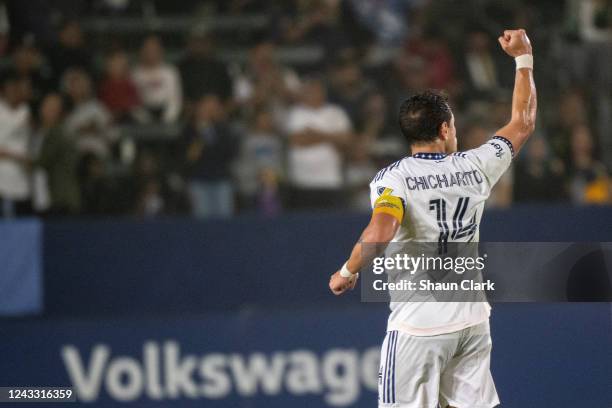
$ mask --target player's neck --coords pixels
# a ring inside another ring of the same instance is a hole
[[[412,155],[419,153],[443,153],[443,154],[447,153],[445,144],[440,141],[426,144],[412,145],[411,150]]]

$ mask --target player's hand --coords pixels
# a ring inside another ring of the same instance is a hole
[[[352,290],[355,286],[359,276],[359,274],[355,274],[352,278],[345,278],[340,275],[340,271],[338,271],[332,275],[330,279],[329,286],[331,291],[336,295],[340,295],[348,290]]]
[[[516,30],[505,30],[502,36],[499,37],[498,40],[503,50],[509,55],[513,57],[517,57],[524,54],[532,54],[532,49],[530,41],[524,29],[518,29]]]

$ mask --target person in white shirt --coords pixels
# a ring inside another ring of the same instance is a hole
[[[302,99],[300,104],[292,108],[288,115],[287,132],[289,138],[288,161],[288,176],[291,187],[290,200],[290,205],[295,208],[332,207],[339,205],[344,184],[343,175],[342,149],[348,145],[351,139],[352,126],[347,114],[338,106],[327,103],[325,86],[319,79],[310,79],[304,82],[301,92]]]
[[[171,123],[176,121],[181,113],[182,105],[182,94],[180,76],[176,67],[165,62],[163,46],[159,37],[153,35],[146,38],[141,48],[139,64],[133,69],[132,76],[142,102],[144,106],[148,111],[150,120]]]
[[[457,154],[457,140],[453,114],[445,97],[435,92],[426,92],[410,97],[401,105],[399,117],[400,129],[411,147],[412,155],[398,161],[379,171],[371,183],[372,218],[344,266],[331,277],[329,285],[333,293],[338,295],[354,287],[360,270],[382,251],[390,252],[389,242],[406,243],[435,243],[440,255],[446,254],[449,243],[479,242],[479,226],[485,203],[493,187],[510,165],[512,158],[520,149],[534,130],[537,104],[536,91],[532,73],[533,61],[531,46],[524,30],[508,30],[498,39],[505,53],[517,58],[511,120],[483,145]],[[498,405],[499,401],[490,371],[491,338],[489,328],[489,304],[485,301],[452,302],[448,301],[400,301],[391,293],[390,314],[382,350],[379,377],[379,408],[423,408],[427,407],[488,408]],[[389,273],[389,283],[397,283],[397,274]],[[370,243],[376,250],[367,250]]]
[[[22,80],[13,75],[9,74],[2,79],[2,95],[0,99],[0,217],[11,217],[29,211],[31,190],[29,178],[28,165],[30,161],[29,154],[30,119],[30,110],[24,94]]]

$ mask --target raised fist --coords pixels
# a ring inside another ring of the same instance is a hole
[[[502,36],[499,37],[498,40],[503,50],[509,55],[513,57],[517,57],[524,54],[532,54],[532,49],[530,41],[526,34],[525,30],[521,29],[515,30],[505,30]]]

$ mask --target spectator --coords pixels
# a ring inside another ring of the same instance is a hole
[[[180,62],[179,67],[183,89],[183,94],[188,102],[192,103],[196,102],[206,94],[216,94],[222,101],[226,101],[230,98],[232,91],[232,83],[226,65],[217,59],[214,54],[214,48],[213,41],[209,33],[196,31],[191,34],[187,44],[187,54],[184,59]]]
[[[602,163],[595,159],[594,154],[594,145],[592,136],[589,127],[585,125],[579,125],[574,128],[572,132],[571,143],[571,177],[570,184],[572,201],[577,204],[604,204],[610,202],[610,181],[608,173],[606,169]]]
[[[115,197],[116,190],[111,179],[107,176],[106,164],[101,158],[91,153],[85,153],[78,163],[77,175],[78,174],[81,196],[81,214],[91,216],[97,216],[115,213],[120,205],[118,205],[119,197]]]
[[[362,110],[360,114],[359,130],[366,139],[369,144],[373,143],[380,137],[394,137],[400,140],[404,140],[399,138],[398,131],[395,119],[397,115],[391,115],[388,108],[388,104],[382,92],[377,91],[369,94],[363,104]]]
[[[392,112],[391,116],[396,117],[399,107],[404,100],[411,95],[426,90],[428,85],[428,76],[425,61],[420,57],[409,54],[406,50],[402,50],[392,62],[391,66],[389,67],[390,71],[382,74],[385,82],[385,90],[389,100],[391,102],[389,107]]]
[[[141,48],[139,64],[135,68],[132,75],[141,100],[148,113],[149,121],[160,121],[164,123],[172,123],[176,121],[181,113],[182,103],[182,94],[179,74],[176,68],[164,61],[164,51],[159,37],[152,35],[145,39]]]
[[[231,164],[237,153],[237,148],[239,141],[237,135],[226,120],[222,104],[218,96],[211,94],[203,97],[196,105],[193,121],[187,128],[184,136],[186,143],[186,160],[188,164],[188,175],[193,215],[199,218],[214,217],[227,217],[232,215],[234,211],[234,194],[231,179]]]
[[[476,28],[470,32],[467,36],[466,48],[462,60],[464,62],[462,78],[465,82],[467,97],[483,99],[481,98],[491,98],[499,91],[501,83],[500,78],[507,76],[500,73],[500,69],[492,51],[492,44],[491,37],[488,33],[481,29]]]
[[[531,139],[525,148],[526,152],[522,158],[516,161],[515,170],[514,201],[519,203],[548,202],[560,201],[566,198],[565,182],[564,177],[564,167],[561,161],[550,153],[544,137],[536,137]]]
[[[352,0],[347,2],[355,11],[356,16],[362,24],[368,28],[375,36],[378,43],[384,46],[398,46],[405,37],[408,31],[408,22],[405,16],[409,14],[409,10],[412,2],[382,0]]]
[[[336,62],[332,67],[329,77],[330,81],[329,98],[331,102],[337,104],[347,113],[353,124],[358,127],[361,121],[364,102],[367,98],[368,94],[373,91],[371,83],[363,76],[361,69],[356,60],[349,58],[344,58]]]
[[[367,212],[371,210],[370,191],[370,183],[378,170],[371,159],[369,153],[369,149],[370,145],[368,140],[362,137],[353,146],[347,157],[346,173],[346,181],[349,198],[349,207],[355,210]]]
[[[581,90],[577,89],[572,89],[561,94],[558,103],[554,106],[557,108],[555,118],[549,126],[548,133],[551,137],[551,147],[556,155],[563,160],[567,168],[571,168],[571,143],[573,130],[582,124],[588,122],[588,107],[586,99]]]
[[[51,72],[45,67],[42,61],[43,57],[38,49],[29,38],[28,39],[16,47],[12,55],[12,59],[14,70],[19,77],[28,81],[31,85],[32,90],[31,101],[31,107],[32,111],[36,111],[45,94],[53,87],[51,76]]]
[[[338,1],[315,0],[296,2],[297,8],[293,14],[284,16],[280,21],[281,37],[285,42],[293,44],[305,43],[320,44],[325,48],[325,56],[330,57],[351,52],[355,46],[354,39],[356,34],[362,35],[361,27],[351,14],[350,9],[342,7],[342,2]]]
[[[453,59],[447,43],[439,35],[437,31],[433,30],[424,37],[415,37],[408,42],[406,46],[410,54],[421,57],[425,61],[428,68],[427,73],[427,87],[435,89],[445,89],[448,93],[455,88],[456,84]]]
[[[280,197],[278,173],[276,173],[272,168],[264,168],[259,174],[260,183],[261,187],[257,197],[258,210],[260,214],[269,217],[277,216],[282,210],[282,206]]]
[[[135,195],[134,212],[141,217],[154,217],[166,213],[168,205],[168,189],[162,178],[158,160],[150,151],[145,150],[140,152],[135,161],[134,170],[132,176],[133,185],[132,190]]]
[[[595,43],[608,42],[612,42],[612,18],[609,1],[593,0],[583,0],[578,2],[578,13],[580,14],[579,25],[580,34],[585,41]]]
[[[132,122],[143,114],[140,110],[140,102],[137,89],[130,75],[128,57],[124,51],[114,51],[106,59],[105,74],[99,88],[99,95],[100,99],[113,116],[116,123]]]
[[[42,101],[39,116],[40,122],[36,134],[40,147],[35,163],[44,172],[50,198],[50,206],[48,211],[49,215],[73,215],[79,212],[81,199],[76,171],[78,155],[73,140],[67,136],[62,126],[63,110],[63,100],[59,94],[52,93],[47,95]]]
[[[342,150],[349,145],[352,136],[350,119],[340,107],[328,103],[326,91],[322,82],[317,79],[310,79],[303,84],[302,91],[302,102],[291,109],[287,120],[289,137],[288,165],[289,179],[292,189],[290,196],[291,205],[295,208],[337,207],[342,205],[343,176],[342,171]]]
[[[396,116],[391,114],[391,110],[389,109],[387,100],[382,92],[378,91],[374,91],[368,95],[366,99],[363,103],[362,110],[360,114],[359,131],[362,137],[365,138],[368,144],[375,144],[380,138],[392,138],[404,144],[403,140],[399,135],[397,127]]]
[[[31,213],[30,199],[31,191],[29,180],[29,135],[30,109],[27,103],[26,85],[23,79],[19,79],[13,72],[8,72],[2,79],[2,92],[0,100],[0,216],[7,217]]]
[[[300,86],[300,80],[297,74],[291,69],[278,63],[275,58],[275,46],[270,42],[263,42],[256,45],[249,53],[249,62],[243,73],[236,78],[234,92],[236,101],[244,107],[247,112],[262,108],[270,109],[274,117],[275,122],[280,123],[286,115],[286,106],[295,100]]]
[[[272,115],[268,110],[260,110],[255,113],[252,125],[241,144],[241,152],[237,170],[238,176],[238,183],[242,205],[246,208],[255,208],[258,204],[258,193],[262,191],[263,181],[268,188],[267,195],[273,190],[274,181],[278,182],[283,163],[283,148],[279,135],[274,126]],[[272,196],[266,199],[271,200]],[[276,200],[280,200],[277,196]]]
[[[80,154],[92,153],[101,158],[107,158],[110,154],[111,145],[117,137],[111,126],[111,116],[104,106],[94,97],[91,79],[87,73],[80,69],[73,68],[66,72],[64,80],[65,88],[73,108],[67,116],[65,124],[66,130],[70,136],[74,139]]]
[[[63,77],[66,70],[70,68],[78,68],[87,71],[91,69],[92,58],[89,50],[85,43],[83,33],[80,24],[75,20],[69,20],[62,25],[59,32],[58,43],[48,50],[49,61],[52,68],[55,80],[58,81]]]
[[[386,132],[389,136],[385,140],[392,140],[395,129],[389,125],[387,104],[383,95],[379,92],[374,92],[369,94],[363,103],[359,117],[361,122],[359,131],[347,152],[347,161],[345,169],[346,182],[350,200],[349,207],[359,211],[367,211],[371,209],[369,185],[377,170],[382,166],[399,159],[405,155],[380,163],[375,163],[371,153],[377,142]],[[391,150],[396,154],[407,151],[407,147],[403,146],[403,140],[396,138],[400,143],[401,149],[395,148]]]

